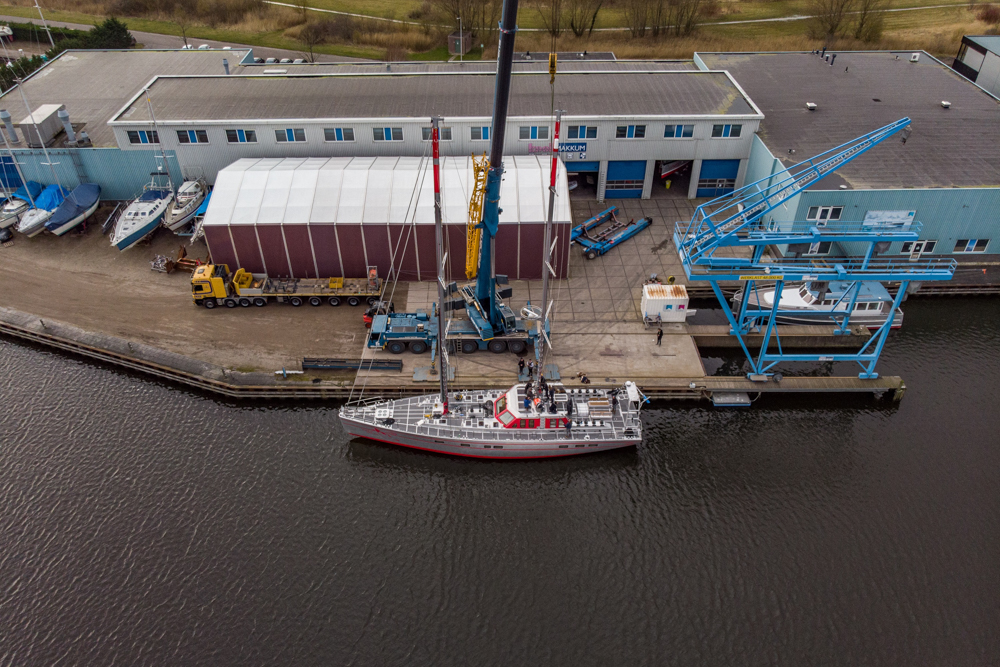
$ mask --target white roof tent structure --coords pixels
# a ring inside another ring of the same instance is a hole
[[[433,176],[429,157],[358,157],[259,159],[242,159],[219,171],[203,226],[213,261],[276,277],[364,277],[372,265],[386,278],[393,267],[402,280],[435,280]],[[500,229],[496,241],[496,271],[513,279],[538,279],[542,272],[542,240],[548,205],[549,159],[541,156],[517,156],[507,159],[502,193]],[[465,244],[469,200],[473,178],[471,157],[442,157],[442,212],[449,255],[449,279],[464,280]],[[561,278],[567,273],[571,219],[566,169],[560,162],[557,173],[557,194],[552,233],[557,242],[553,265]]]

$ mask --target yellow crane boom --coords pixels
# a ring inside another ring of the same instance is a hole
[[[481,230],[478,226],[482,220],[482,213],[485,194],[487,176],[489,167],[489,162],[484,152],[482,156],[472,156],[474,180],[469,203],[469,220],[467,230],[466,279],[472,279],[476,277],[478,269],[478,256],[480,244]]]

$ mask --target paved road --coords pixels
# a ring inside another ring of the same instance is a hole
[[[153,49],[176,49],[184,45],[182,37],[137,31],[131,31],[136,40],[146,48]],[[301,51],[252,46],[255,57],[295,58],[305,57],[305,53]],[[188,37],[188,43],[196,47],[205,44],[219,48],[227,46],[234,47],[247,47],[247,45]],[[316,62],[330,62],[363,61],[362,59],[322,54],[316,54]],[[46,21],[51,26],[82,30],[88,30],[94,26],[54,21]],[[28,22],[40,25],[40,20],[18,17],[0,16],[0,22]],[[15,46],[29,50],[24,43],[15,42]]]

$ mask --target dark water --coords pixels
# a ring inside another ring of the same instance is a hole
[[[1000,301],[952,300],[908,303],[906,328],[890,342],[880,369],[905,376],[909,389],[898,409],[855,399],[761,401],[745,412],[669,406],[647,412],[648,437],[639,450],[550,462],[483,462],[456,460],[343,439],[333,407],[232,405],[48,352],[0,342],[0,665],[995,665],[1000,663],[1000,397]]]

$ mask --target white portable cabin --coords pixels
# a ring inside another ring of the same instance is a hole
[[[643,288],[643,293],[641,301],[641,308],[643,317],[648,320],[655,320],[658,314],[663,322],[684,322],[688,313],[689,298],[685,287],[680,285],[645,284]]]

